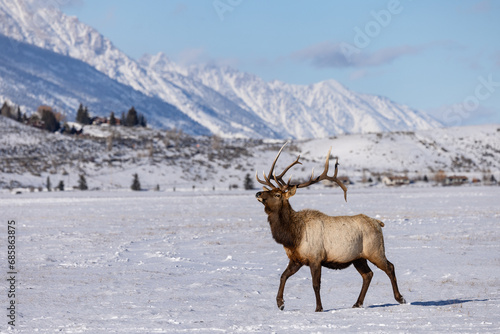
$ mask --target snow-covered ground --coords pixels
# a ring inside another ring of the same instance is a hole
[[[196,184],[196,188],[224,190],[234,186],[242,187],[247,173],[253,178],[256,172],[267,171],[284,141],[237,139],[222,139],[218,137],[191,137],[178,132],[141,128],[94,126],[84,126],[84,133],[90,137],[77,137],[51,133],[26,126],[4,117],[0,117],[0,191],[15,188],[46,188],[48,178],[54,188],[62,180],[67,190],[77,186],[80,175],[85,175],[89,189],[112,190],[131,188],[133,174],[137,173],[143,189],[155,189],[158,185],[161,190],[190,189]],[[278,170],[291,163],[300,154],[303,165],[295,167],[287,176],[293,176],[293,182],[310,177],[311,169],[322,171],[328,149],[332,146],[332,157],[339,157],[339,176],[347,176],[358,187],[368,186],[360,182],[364,179],[378,180],[381,175],[407,176],[417,180],[426,177],[433,183],[436,173],[441,170],[448,176],[457,175],[467,176],[470,182],[475,178],[484,182],[492,179],[500,180],[500,125],[487,125],[439,129],[430,131],[343,135],[332,138],[292,141],[285,149],[277,165]]]
[[[422,188],[370,188],[350,189],[346,204],[339,189],[301,190],[290,202],[296,210],[309,207],[334,215],[364,213],[383,220],[387,257],[395,264],[400,289],[409,304],[399,305],[393,298],[389,280],[386,275],[372,265],[375,274],[362,309],[351,309],[361,287],[361,278],[353,267],[340,271],[323,269],[322,284],[323,313],[314,313],[315,304],[309,269],[305,268],[289,279],[285,292],[286,310],[279,311],[274,302],[280,276],[288,261],[282,247],[273,241],[262,205],[255,200],[253,192],[128,192],[75,192],[10,194],[0,192],[0,216],[3,226],[2,245],[6,244],[8,220],[17,222],[17,316],[15,329],[22,333],[51,332],[78,333],[169,333],[256,332],[299,333],[322,332],[500,332],[500,226],[499,187]],[[6,249],[3,245],[0,255],[2,275],[6,277]],[[7,318],[2,316],[0,332],[7,332]],[[0,298],[2,308],[7,305],[6,288]]]

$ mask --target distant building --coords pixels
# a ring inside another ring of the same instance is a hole
[[[95,125],[109,124],[108,123],[108,119],[105,117],[92,117],[91,120],[90,124]]]
[[[384,176],[382,180],[383,183],[387,186],[398,186],[410,184],[410,179],[406,176]]]
[[[444,185],[461,185],[468,182],[468,178],[465,176],[458,176],[452,175],[454,176],[447,176],[444,180]]]

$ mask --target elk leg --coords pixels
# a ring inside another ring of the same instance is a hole
[[[394,297],[400,304],[404,304],[407,302],[406,301],[399,291],[396,278],[394,265],[391,262],[387,261],[387,265],[388,269],[386,272],[389,277],[391,281],[392,286],[394,295]]]
[[[288,278],[296,273],[302,266],[302,264],[294,261],[290,260],[288,265],[284,272],[282,274],[280,280],[280,284],[278,292],[276,299],[277,301],[277,305],[280,310],[284,310],[284,301],[283,296],[285,284]]]
[[[368,289],[373,276],[373,273],[369,267],[366,259],[359,259],[353,262],[353,263],[355,267],[362,277],[363,281],[363,283],[362,288],[356,303],[353,306],[353,308],[358,308],[363,306],[364,299],[367,291]]]
[[[397,283],[397,281],[395,273],[394,265],[386,259],[384,259],[384,260],[374,264],[387,274],[390,279],[392,285],[394,297],[400,304],[404,304],[407,302],[406,301],[399,291]]]
[[[322,312],[323,310],[320,294],[321,276],[321,264],[310,264],[310,268],[312,277],[313,288],[315,293],[316,301],[316,312]]]

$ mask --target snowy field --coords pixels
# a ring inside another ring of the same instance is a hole
[[[350,189],[346,204],[339,189],[303,190],[290,200],[294,209],[314,208],[333,215],[364,213],[383,220],[387,257],[395,266],[400,289],[409,304],[399,305],[393,298],[388,277],[372,265],[374,277],[362,309],[352,309],[361,288],[362,279],[353,267],[340,271],[323,269],[322,285],[323,313],[314,313],[315,303],[309,269],[305,267],[289,280],[285,292],[285,311],[277,310],[275,299],[280,275],[288,262],[283,248],[272,239],[262,205],[255,200],[253,192],[84,192],[0,194],[0,216],[3,223],[1,261],[2,275],[7,276],[6,245],[8,220],[16,220],[17,246],[16,327],[8,329],[5,314],[0,324],[0,332],[45,333],[214,333],[255,332],[276,333],[378,332],[383,333],[400,332],[500,332],[500,187],[429,188],[402,188]],[[4,313],[8,302],[6,289],[2,288],[1,302]]]

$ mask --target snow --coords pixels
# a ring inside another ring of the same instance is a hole
[[[165,54],[147,55],[136,61],[117,49],[112,42],[95,29],[64,13],[45,2],[0,0],[0,47],[5,55],[0,58],[0,89],[3,98],[22,106],[23,110],[34,111],[41,104],[51,105],[70,117],[74,117],[79,104],[84,102],[95,115],[108,116],[111,110],[119,114],[134,105],[148,119],[148,124],[165,128],[179,128],[188,133],[199,135],[213,134],[228,138],[318,138],[346,133],[423,130],[439,127],[440,123],[425,114],[381,97],[352,92],[333,79],[307,86],[289,84],[277,81],[265,82],[262,78],[227,67],[211,65],[182,66],[174,63]]]
[[[309,270],[305,268],[289,279],[285,291],[285,311],[277,310],[275,299],[280,275],[288,263],[284,250],[273,241],[262,205],[255,200],[253,192],[192,191],[188,192],[132,192],[128,191],[27,193],[22,195],[0,194],[1,219],[5,222],[14,219],[17,225],[18,272],[16,329],[21,333],[42,333],[58,331],[68,333],[160,333],[267,332],[292,333],[315,332],[446,332],[496,332],[500,331],[499,195],[500,187],[416,188],[350,188],[346,204],[339,189],[302,189],[290,202],[295,209],[314,208],[335,216],[362,213],[383,220],[387,257],[395,266],[400,289],[409,304],[399,305],[393,298],[389,280],[383,272],[371,266],[375,274],[365,300],[365,309],[351,309],[361,287],[361,278],[353,267],[340,271],[323,269],[322,284],[323,313],[314,313],[315,302]],[[6,329],[6,319],[0,324],[1,332]],[[2,304],[6,303],[6,295],[2,293]],[[4,250],[0,261],[6,263]]]

